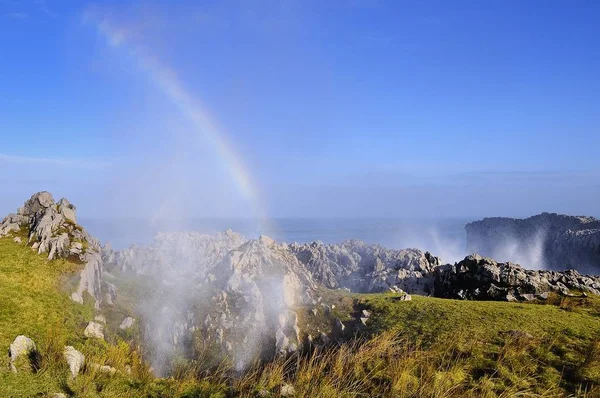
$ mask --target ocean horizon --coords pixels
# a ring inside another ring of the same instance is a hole
[[[291,243],[295,242],[302,243],[321,241],[327,244],[341,243],[345,240],[354,239],[395,249],[414,248],[430,252],[446,262],[460,261],[466,254],[466,234],[464,226],[475,218],[289,218],[274,218],[267,221],[248,218],[191,218],[183,220],[154,220],[142,218],[101,218],[83,217],[79,222],[104,244],[108,243],[115,249],[122,249],[132,245],[149,245],[158,232],[197,232],[207,234],[213,234],[230,229],[243,235],[248,238],[257,238],[261,235],[269,236],[279,242]]]

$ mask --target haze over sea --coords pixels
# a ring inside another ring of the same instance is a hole
[[[149,244],[157,233],[162,232],[191,231],[212,234],[229,229],[240,233],[248,238],[256,238],[263,234],[282,242],[290,243],[294,242],[303,243],[318,240],[328,243],[339,243],[347,239],[359,239],[369,243],[380,244],[386,247],[400,249],[412,247],[431,252],[448,262],[459,261],[466,253],[466,241],[464,225],[473,219],[461,218],[280,218],[270,220],[267,227],[259,227],[260,223],[253,219],[232,218],[196,219],[181,220],[174,223],[170,220],[155,221],[147,219],[129,218],[82,218],[81,222],[90,232],[104,243],[109,242],[114,249],[122,249],[132,244],[141,245]]]

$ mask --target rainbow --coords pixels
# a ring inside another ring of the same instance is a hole
[[[252,179],[248,168],[243,164],[241,155],[236,152],[224,133],[220,130],[208,111],[202,105],[185,87],[174,71],[163,64],[157,59],[128,41],[128,35],[126,29],[120,29],[114,25],[106,18],[98,18],[92,13],[87,12],[84,16],[84,21],[93,24],[110,47],[124,49],[154,85],[181,113],[195,128],[196,133],[200,134],[214,149],[226,167],[238,190],[254,209],[254,215],[260,222],[261,232],[269,229],[267,225],[267,213],[261,204],[262,202],[257,188]]]

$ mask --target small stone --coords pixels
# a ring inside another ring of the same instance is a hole
[[[107,365],[103,365],[95,364],[95,363],[91,365],[92,369],[100,373],[104,373],[109,375],[113,375],[117,372],[116,368]]]
[[[14,243],[21,244],[22,242],[21,238],[19,237],[15,237],[13,240]]]
[[[312,315],[316,317],[318,314],[318,310],[315,308],[314,307],[311,311]]]
[[[293,386],[290,384],[284,384],[281,388],[281,396],[284,397],[291,397],[295,394],[295,390]]]
[[[533,335],[527,332],[519,330],[510,330],[506,333],[509,335],[514,338],[519,339],[533,339]]]
[[[362,317],[367,318],[369,318],[371,316],[371,312],[365,309],[360,313],[362,313]]]

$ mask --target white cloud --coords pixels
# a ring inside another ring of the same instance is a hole
[[[110,166],[110,162],[99,161],[95,160],[75,159],[53,158],[37,157],[13,155],[0,153],[0,163],[19,164],[32,164],[49,165],[69,167],[77,167],[89,169],[102,169]]]

